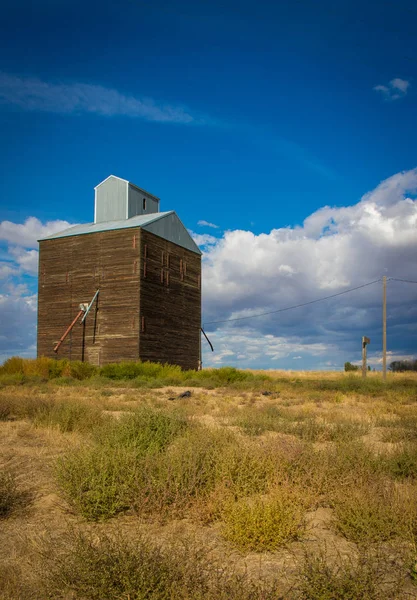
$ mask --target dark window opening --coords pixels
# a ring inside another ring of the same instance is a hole
[[[143,210],[146,210],[146,198],[143,198]]]

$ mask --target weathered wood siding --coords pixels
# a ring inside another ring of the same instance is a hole
[[[38,312],[38,355],[87,361],[98,365],[125,360],[149,360],[179,365],[183,368],[198,368],[201,313],[201,259],[199,255],[138,228],[131,228],[41,241],[40,246]],[[83,327],[77,323],[56,354],[52,349],[77,314],[80,303],[89,303],[99,288],[98,304],[92,308]]]
[[[141,230],[141,274],[140,297],[140,357],[143,361],[147,360],[175,364],[187,369],[197,369],[199,365],[199,354],[201,315],[201,256],[142,229]]]
[[[44,356],[82,360],[101,365],[110,362],[124,360],[137,360],[139,356],[139,229],[109,231],[44,241],[40,243],[38,311],[38,356]],[[92,301],[96,289],[100,289],[97,306],[94,306],[87,317],[85,328],[78,323],[61,346],[57,356],[53,351],[54,342],[58,341],[78,312],[80,303]]]

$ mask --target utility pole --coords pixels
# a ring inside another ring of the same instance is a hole
[[[386,324],[387,314],[386,309],[387,293],[386,291],[387,277],[383,275],[383,358],[383,380],[386,381],[386,373],[387,369],[386,362],[386,354],[387,350],[386,339]]]
[[[369,338],[363,335],[362,340],[362,377],[365,378],[367,373],[367,346],[370,342]]]

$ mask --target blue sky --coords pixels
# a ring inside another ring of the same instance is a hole
[[[388,238],[384,247],[364,234],[357,240],[363,219],[353,209],[367,192],[378,189],[380,182],[416,168],[416,107],[417,8],[413,2],[204,2],[56,2],[40,0],[37,4],[19,1],[3,3],[0,27],[0,158],[2,169],[0,185],[0,260],[4,261],[2,298],[26,298],[27,327],[33,328],[36,282],[36,248],[27,228],[13,229],[32,216],[41,222],[28,227],[33,232],[58,220],[74,223],[93,220],[93,187],[111,173],[128,179],[161,197],[161,210],[175,209],[187,227],[202,237],[206,265],[205,312],[211,320],[234,317],[238,311],[260,311],[325,295],[328,288],[338,291],[386,274],[417,279],[412,263],[414,212],[398,225],[404,200],[415,201],[416,187],[413,176],[396,179],[391,194],[400,186],[395,224],[384,199],[375,227],[382,231],[411,231],[407,248],[393,248]],[[241,352],[227,341],[230,335],[217,330],[218,363],[230,362],[244,366],[286,367],[316,368],[335,367],[357,347],[346,346],[352,324],[343,329],[343,319],[335,339],[334,330],[318,325],[310,331],[288,318],[285,322],[270,320],[239,331]],[[245,267],[259,254],[254,270],[262,275],[258,295],[247,291],[247,272],[223,257],[230,245],[237,243],[232,232],[250,232],[253,237],[234,236],[251,249]],[[329,223],[319,232],[306,233],[304,222],[327,205],[338,211],[331,216],[340,226],[333,232],[331,257],[340,263],[337,277],[322,251],[321,238],[329,233]],[[391,340],[396,355],[407,356],[416,352],[415,313],[398,309],[408,320],[407,339],[401,334]],[[290,254],[299,258],[294,265],[271,231],[286,229],[316,240],[304,256],[302,243],[293,244]],[[3,333],[0,354],[33,352],[33,338],[11,342],[12,330]],[[369,257],[365,269],[353,269],[349,256],[363,241]],[[317,252],[317,272],[307,288],[301,266]],[[333,255],[347,232],[343,207],[350,207],[350,250]],[[380,337],[378,319],[372,320],[367,312],[358,327],[368,326]],[[264,345],[272,334],[272,345],[299,350],[272,353]],[[417,295],[410,286],[404,301],[412,303]],[[353,299],[344,307],[357,313]],[[270,270],[268,262],[288,269]],[[217,228],[197,224],[200,220],[215,224]],[[379,301],[375,291],[372,307]]]

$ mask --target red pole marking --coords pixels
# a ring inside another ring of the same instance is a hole
[[[77,322],[80,317],[84,314],[84,310],[80,310],[79,312],[71,324],[67,329],[54,348],[54,352],[57,353],[58,350],[61,345],[67,336],[73,328]]]

